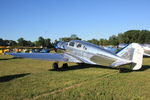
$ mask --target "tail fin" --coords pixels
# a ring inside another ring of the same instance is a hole
[[[127,46],[123,49],[121,51],[117,52],[117,55],[122,58],[127,59],[134,63],[136,63],[136,64],[133,68],[132,70],[139,70],[142,66],[143,57],[144,51],[142,47],[142,46],[137,43],[133,43]]]

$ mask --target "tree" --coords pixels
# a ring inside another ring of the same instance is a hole
[[[145,34],[145,39],[144,43],[146,43],[150,44],[150,31],[144,30],[143,30]]]
[[[36,40],[36,46],[40,46],[45,47],[45,39],[43,37],[39,37],[38,40],[37,42]]]
[[[8,40],[3,40],[3,46],[10,46],[10,41]]]
[[[35,46],[34,42],[28,41],[26,41],[26,46],[32,47]]]
[[[130,30],[123,33],[119,34],[118,35],[119,43],[128,43],[126,44],[133,43],[134,42],[143,44],[144,43],[150,43],[150,31],[144,30]]]
[[[47,48],[51,48],[52,46],[51,39],[47,38],[46,40],[45,38],[45,45]]]
[[[16,46],[17,44],[17,42],[13,40],[3,40],[1,37],[0,39],[0,46]]]
[[[99,41],[99,45],[105,46],[103,45],[109,45],[109,41],[106,39],[102,39],[102,37]]]
[[[0,46],[1,46],[5,45],[3,44],[3,40],[4,39],[0,38]]]
[[[98,45],[99,45],[99,41],[96,39],[91,39],[93,40],[88,40],[88,42]]]
[[[16,41],[18,41],[18,46],[28,46],[31,47],[36,45],[34,43],[30,41],[24,40],[24,38],[20,38]],[[14,40],[13,43],[15,44]]]
[[[61,41],[67,42],[71,40],[80,40],[82,39],[76,36],[78,35],[74,34],[73,34],[69,37],[65,37],[58,39]]]
[[[17,40],[18,41],[18,45],[21,46],[25,46],[25,42],[24,37],[23,39],[22,37]]]
[[[17,46],[17,42],[13,40],[9,40],[9,46]]]
[[[39,37],[37,41],[34,42],[36,46],[40,46],[50,48],[52,47],[51,39],[50,38],[44,39],[43,37]]]
[[[115,35],[113,35],[109,37],[109,44],[114,45],[114,46],[119,45],[119,40],[117,36]]]

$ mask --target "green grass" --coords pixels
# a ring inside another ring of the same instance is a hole
[[[0,100],[30,100],[34,99],[39,100],[91,100],[149,100],[150,98],[150,58],[144,58],[142,71],[135,71],[127,73],[119,73],[117,69],[99,68],[98,66],[90,65],[78,65],[73,63],[69,63],[70,68],[66,69],[67,70],[55,71],[51,70],[51,66],[53,62],[49,61],[36,60],[26,59],[11,59],[11,56],[4,55],[0,55]],[[60,62],[60,66],[64,63]]]

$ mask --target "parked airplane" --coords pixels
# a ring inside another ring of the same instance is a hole
[[[143,46],[144,52],[144,56],[150,57],[150,44],[141,44],[142,48]]]
[[[89,43],[84,41],[76,40],[72,40],[69,42],[59,42],[54,46],[58,49],[61,49],[66,52],[60,53],[8,53],[6,54],[12,55],[16,57],[30,58],[35,59],[39,59],[55,61],[74,62],[77,63],[84,63],[98,65],[106,66],[115,68],[119,68],[121,72],[123,70],[121,69],[139,70],[142,66],[142,62],[144,50],[143,50],[142,46],[136,43],[133,43],[129,45],[120,51],[116,54],[109,51],[94,44]],[[58,69],[58,63],[56,62],[52,65],[54,69]],[[69,66],[66,64],[64,64],[64,66]]]

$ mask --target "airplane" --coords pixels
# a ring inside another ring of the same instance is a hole
[[[144,51],[142,47],[142,46],[137,43],[132,43],[117,53],[116,54],[105,49],[97,45],[87,42],[79,40],[72,40],[68,42],[63,42],[61,41],[56,43],[55,46],[56,49],[59,49],[63,51],[62,53],[7,53],[5,54],[11,55],[17,57],[30,58],[35,59],[39,59],[46,60],[55,61],[52,66],[54,69],[58,69],[59,68],[58,63],[60,61],[68,62],[72,62],[82,64],[84,63],[89,64],[98,65],[115,68],[119,69],[120,73],[121,72],[125,69],[134,70],[139,70],[142,66],[143,55]],[[62,66],[64,66],[68,67],[68,64],[66,63]]]
[[[144,52],[144,56],[150,57],[150,44],[141,44],[142,48],[143,46]]]
[[[117,50],[117,48],[110,46],[103,46],[103,48],[109,50],[107,51],[116,52]]]

